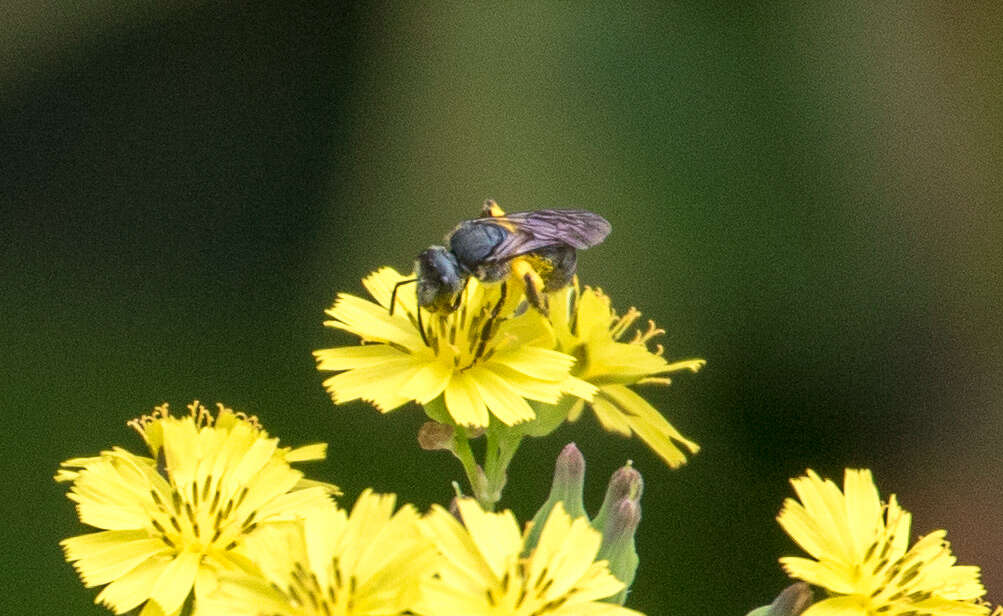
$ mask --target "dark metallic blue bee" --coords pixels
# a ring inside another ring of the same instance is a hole
[[[390,311],[392,315],[398,286],[416,281],[418,306],[434,313],[450,313],[458,308],[462,291],[471,275],[483,282],[498,282],[514,274],[524,283],[528,302],[541,311],[546,311],[546,293],[558,290],[570,283],[576,271],[576,250],[589,248],[602,242],[611,230],[609,222],[597,214],[582,210],[542,210],[505,214],[493,200],[487,200],[482,211],[482,217],[461,222],[446,237],[446,246],[433,245],[418,255],[416,262],[416,278],[399,282],[392,293]],[[419,328],[424,338],[424,330],[419,322]]]

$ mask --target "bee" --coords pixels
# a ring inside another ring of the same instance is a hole
[[[449,314],[457,309],[464,289],[471,276],[483,282],[498,282],[514,276],[524,285],[528,302],[535,308],[546,314],[546,294],[563,288],[571,282],[577,267],[576,250],[589,248],[602,242],[611,230],[611,224],[600,215],[588,211],[571,209],[539,210],[507,214],[490,198],[484,204],[481,217],[461,222],[446,236],[445,245],[434,245],[421,252],[416,259],[416,277],[398,282],[394,287],[389,311],[393,314],[397,290],[404,284],[417,283],[417,305],[433,313]],[[424,340],[425,335],[418,309],[419,329]]]

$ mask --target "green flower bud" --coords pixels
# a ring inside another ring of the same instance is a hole
[[[813,593],[809,585],[803,582],[799,582],[789,586],[782,591],[770,605],[757,608],[749,612],[746,616],[798,616],[812,604],[814,598]]]
[[[632,467],[632,462],[628,461],[626,465],[614,472],[608,484],[606,495],[599,512],[592,521],[592,526],[603,533],[612,508],[621,500],[627,499],[639,502],[643,491],[643,480],[639,472]]]
[[[548,498],[534,516],[530,532],[525,545],[526,553],[532,550],[536,545],[545,522],[556,503],[561,502],[566,512],[573,518],[586,516],[583,499],[584,478],[585,470],[585,459],[574,443],[568,443],[557,457],[551,489]]]
[[[623,605],[626,599],[630,587],[634,580],[639,563],[639,559],[635,546],[635,533],[641,519],[641,507],[638,501],[624,498],[610,511],[603,529],[603,540],[596,559],[609,561],[609,571],[625,584],[625,588],[607,600]]]
[[[597,558],[609,561],[609,569],[626,587],[608,600],[623,605],[636,573],[639,561],[635,545],[635,533],[641,519],[640,497],[643,492],[643,480],[640,474],[629,461],[626,465],[617,470],[612,476],[608,485],[606,496],[599,513],[592,522],[593,527],[602,532],[603,540]]]

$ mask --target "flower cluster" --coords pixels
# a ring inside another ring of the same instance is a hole
[[[494,511],[509,478],[507,469],[523,439],[545,436],[591,409],[602,429],[628,437],[636,435],[668,466],[675,469],[700,450],[638,391],[646,385],[668,385],[673,374],[701,370],[703,359],[667,361],[654,321],[637,328],[642,313],[632,307],[621,315],[600,289],[578,284],[572,244],[555,246],[516,236],[514,226],[508,238],[525,247],[507,262],[429,279],[437,263],[420,261],[413,279],[385,266],[361,281],[371,299],[339,293],[324,324],[357,337],[357,343],[315,351],[318,370],[329,373],[323,384],[336,404],[363,399],[385,413],[414,402],[432,419],[418,433],[422,448],[449,451],[462,463],[472,499],[459,489],[450,509],[435,504],[427,512],[367,488],[346,508],[335,485],[306,478],[294,464],[325,458],[326,444],[284,447],[252,417],[220,405],[212,412],[196,401],[177,417],[164,405],[131,422],[148,449],[142,456],[119,447],[63,462],[54,479],[67,484],[81,522],[97,530],[61,541],[65,555],[87,587],[102,587],[95,600],[120,615],[136,609],[141,616],[642,616],[624,605],[640,564],[634,537],[641,519],[642,477],[630,460],[612,475],[601,509],[591,518],[584,505],[585,458],[572,442],[559,454],[549,496],[524,527],[510,510]],[[942,529],[910,542],[911,516],[893,495],[882,504],[869,470],[847,470],[842,489],[810,470],[791,481],[798,499],[786,499],[777,520],[809,557],[781,557],[781,566],[796,582],[749,616],[988,616],[978,567],[957,565]],[[580,247],[595,245],[610,229],[604,219],[588,212],[570,211],[596,226],[561,231]],[[484,213],[499,230],[535,214],[507,217],[489,200]],[[533,223],[551,231],[568,222],[559,211],[539,211]],[[422,254],[456,267],[459,262],[440,245]],[[418,281],[418,294],[398,292],[406,283]],[[478,462],[470,440],[484,437]],[[811,585],[825,589],[826,597],[815,603]],[[480,229],[470,220],[461,229]]]
[[[141,457],[116,447],[95,457],[67,460],[55,479],[70,483],[69,497],[77,503],[81,522],[104,530],[64,540],[63,546],[87,587],[106,585],[96,598],[119,615],[142,605],[142,616],[177,615],[187,608],[196,615],[251,616],[453,615],[458,614],[549,616],[584,614],[627,616],[638,613],[605,600],[625,588],[598,556],[603,537],[584,517],[572,519],[559,505],[543,520],[537,543],[527,544],[512,513],[486,513],[470,498],[457,501],[460,520],[439,506],[422,516],[411,504],[396,508],[396,497],[363,491],[349,512],[332,501],[336,487],[307,480],[289,464],[324,457],[324,445],[280,449],[254,419],[221,406],[215,415],[196,402],[185,417],[172,417],[166,405],[132,423],[144,437],[152,457]]]
[[[494,420],[507,427],[523,424],[525,434],[540,435],[548,432],[565,420],[575,421],[589,404],[604,429],[627,436],[635,433],[669,465],[676,468],[687,460],[683,448],[694,454],[700,447],[680,434],[658,411],[632,388],[636,385],[669,383],[668,374],[684,370],[696,372],[706,363],[702,360],[666,361],[661,344],[651,348],[652,339],[665,332],[649,321],[647,331],[635,331],[630,339],[624,340],[641,315],[634,307],[619,317],[602,291],[588,287],[581,291],[577,281],[551,295],[546,315],[527,308],[524,297],[505,290],[516,285],[480,283],[472,277],[464,289],[458,310],[442,315],[420,309],[413,294],[397,293],[394,315],[389,311],[394,288],[408,278],[387,266],[362,280],[374,302],[342,292],[327,313],[331,318],[325,325],[357,335],[361,344],[315,351],[319,370],[338,373],[323,381],[336,404],[363,398],[384,413],[413,401],[424,406],[433,419],[471,428],[488,428]],[[448,413],[444,418],[430,410],[439,401]]]

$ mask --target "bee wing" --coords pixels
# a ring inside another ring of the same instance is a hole
[[[610,223],[600,215],[584,210],[572,210],[539,210],[509,214],[498,217],[488,217],[476,219],[469,222],[485,224],[497,224],[507,228],[510,232],[508,236],[496,246],[486,260],[495,262],[501,261],[547,247],[566,245],[578,249],[585,249],[601,243],[612,229]]]

